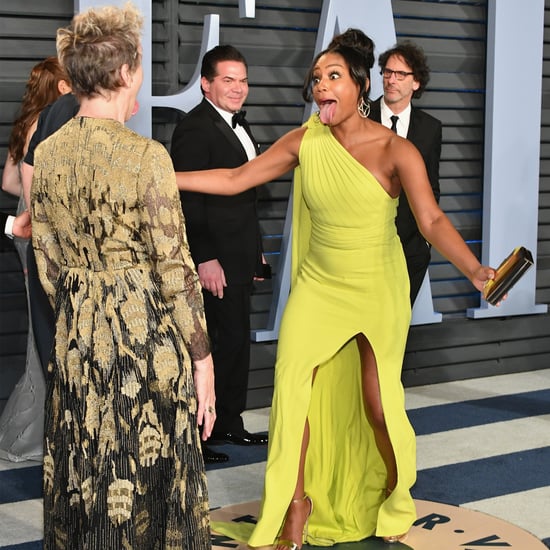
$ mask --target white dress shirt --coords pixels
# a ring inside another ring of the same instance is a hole
[[[249,135],[246,131],[243,126],[237,124],[235,128],[232,128],[232,121],[233,113],[223,110],[219,108],[215,105],[207,98],[206,98],[227,123],[232,130],[236,135],[245,149],[248,159],[251,160],[256,157],[256,149]]]
[[[15,216],[9,215],[8,215],[6,219],[4,230],[4,234],[9,238],[13,238],[13,226],[15,218]]]
[[[397,123],[397,134],[406,139],[410,122],[411,108],[410,102],[407,107],[400,113],[395,113],[385,104],[383,96],[380,101],[381,123],[388,128],[391,128],[392,124],[390,117],[395,115],[399,117]]]

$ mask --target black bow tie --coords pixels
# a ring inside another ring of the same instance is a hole
[[[242,126],[244,126],[246,111],[242,110],[233,114],[232,119],[232,128],[234,129],[237,125],[238,124]]]

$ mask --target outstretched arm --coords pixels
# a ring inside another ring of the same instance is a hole
[[[396,144],[399,150],[394,157],[398,159],[396,168],[399,179],[408,199],[420,230],[423,235],[436,249],[452,263],[467,277],[478,290],[482,291],[485,283],[489,279],[493,279],[495,275],[494,269],[481,265],[435,200],[427,175],[425,165],[420,154],[411,144],[403,140]]]
[[[220,169],[185,172],[176,172],[177,187],[181,190],[223,195],[234,195],[256,186],[266,183],[286,173],[298,165],[298,153],[302,137],[305,132],[305,128],[298,128],[287,133],[278,140],[265,152],[254,159],[234,169]]]

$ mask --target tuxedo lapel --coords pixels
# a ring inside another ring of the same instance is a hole
[[[414,142],[420,140],[426,135],[427,131],[430,135],[429,126],[430,125],[426,126],[426,117],[425,113],[411,105],[411,114],[408,133],[407,132],[407,138]]]
[[[250,138],[254,146],[257,155],[258,153],[259,155],[259,145],[256,141],[253,135],[248,122],[245,118],[242,122],[242,125],[245,130]]]
[[[240,141],[233,130],[223,119],[218,113],[214,113],[216,114],[216,118],[214,122],[215,127],[220,131],[227,140],[233,149],[241,154],[246,158],[246,153]]]
[[[407,132],[407,138],[414,143],[414,138],[420,134],[419,131],[419,120],[416,114],[415,108],[411,106],[411,111],[408,131]]]
[[[233,130],[216,110],[208,101],[203,100],[206,111],[211,119],[215,128],[222,134],[234,151],[243,157],[243,162],[247,162],[248,158],[246,152],[241,142]],[[251,138],[257,153],[259,148],[250,131],[245,125],[245,129]]]
[[[379,123],[381,123],[381,115],[380,98],[378,98],[378,99],[372,102],[371,103],[371,107],[369,117],[370,119]]]
[[[425,130],[425,120],[420,112],[412,105],[409,127],[407,134],[407,139],[411,141],[419,150],[424,158],[425,160],[428,153],[426,150],[430,143],[431,134]]]

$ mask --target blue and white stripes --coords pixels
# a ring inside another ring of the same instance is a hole
[[[406,389],[407,410],[417,435],[417,450],[418,479],[413,491],[414,498],[456,505],[483,512],[510,522],[533,534],[550,546],[550,369],[537,371],[439,384]],[[42,547],[41,465],[34,463],[11,463],[0,460],[0,550],[34,550]],[[260,499],[261,495],[266,452],[266,447],[217,447],[230,455],[230,461],[223,467],[210,468],[208,472],[210,499],[212,508]],[[245,425],[251,431],[267,430],[269,410],[263,409],[246,412]]]

